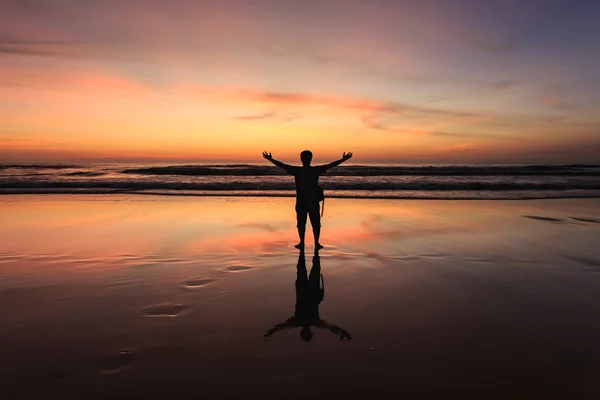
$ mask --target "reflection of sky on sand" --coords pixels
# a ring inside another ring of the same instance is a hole
[[[9,383],[26,376],[24,387],[51,387],[58,393],[71,393],[75,385],[109,392],[125,382],[138,390],[153,391],[154,383],[166,379],[187,383],[216,399],[222,390],[257,391],[268,392],[271,382],[263,377],[280,375],[282,380],[297,381],[299,369],[303,370],[301,391],[307,382],[325,382],[333,393],[351,394],[353,381],[369,386],[369,392],[397,387],[398,376],[415,378],[403,381],[403,387],[424,390],[422,382],[434,382],[440,398],[458,382],[469,382],[469,388],[499,387],[492,377],[535,388],[561,385],[598,359],[599,265],[600,206],[598,200],[516,202],[327,200],[322,237],[325,248],[320,253],[321,272],[328,288],[319,309],[320,316],[352,333],[352,342],[341,345],[338,337],[318,330],[309,345],[298,339],[298,331],[284,331],[266,340],[264,331],[294,313],[297,252],[292,199],[192,198],[112,195],[104,196],[2,196],[0,245],[0,371]],[[234,371],[245,371],[236,375],[239,386],[221,382]],[[309,238],[306,254],[307,268],[314,250]],[[573,362],[548,362],[549,355],[568,360]],[[56,374],[65,378],[49,382]]]
[[[73,257],[163,256],[183,258],[203,256],[210,257],[211,253],[252,254],[270,255],[290,253],[296,238],[295,217],[292,199],[195,198],[122,196],[70,196],[30,196],[24,203],[21,196],[5,197],[0,214],[4,226],[0,250],[8,256],[18,254],[30,256],[67,255]],[[580,220],[569,218],[565,211],[559,215],[569,223],[557,224],[522,218],[526,213],[552,215],[556,208],[550,205],[545,210],[526,202],[509,203],[465,201],[448,202],[424,201],[348,200],[328,199],[323,222],[323,241],[331,251],[343,257],[344,252],[364,248],[366,255],[377,251],[396,256],[420,253],[433,255],[448,252],[450,248],[467,244],[471,247],[522,237],[549,238],[556,229],[595,228],[593,207],[580,215]]]
[[[18,274],[30,269],[40,271],[44,265],[53,265],[52,273],[57,274],[64,268],[70,270],[102,270],[141,265],[199,263],[205,265],[240,264],[275,265],[295,252],[292,246],[297,240],[292,199],[234,198],[193,198],[134,196],[89,196],[5,196],[0,214],[4,227],[0,237],[0,252],[5,275]],[[567,252],[588,252],[594,238],[600,225],[592,222],[599,215],[594,207],[598,201],[536,202],[419,201],[353,200],[328,199],[323,222],[322,242],[326,245],[324,259],[352,260],[354,265],[387,265],[412,262],[419,260],[463,256],[470,260],[515,256],[522,260],[530,253],[543,258],[549,247],[567,246]],[[542,219],[524,218],[532,215],[541,215]],[[10,266],[19,263],[18,271]],[[309,233],[309,248],[313,240]],[[571,230],[573,235],[562,235]]]

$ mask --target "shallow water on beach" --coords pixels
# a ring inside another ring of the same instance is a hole
[[[324,217],[320,263],[325,287],[319,318],[351,334],[351,340],[341,340],[334,331],[314,327],[311,342],[302,341],[299,328],[284,329],[265,339],[265,332],[295,315],[298,251],[292,247],[297,242],[292,198],[193,198],[122,195],[13,195],[0,197],[0,359],[1,395],[58,394],[65,396],[166,393],[215,397],[258,395],[268,398],[396,394],[429,397],[496,395],[515,398],[595,398],[600,392],[600,200],[490,201],[421,201],[328,199]],[[308,271],[312,265],[314,252],[309,230],[305,259]]]

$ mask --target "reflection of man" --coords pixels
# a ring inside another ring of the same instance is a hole
[[[314,236],[315,246],[318,249],[323,248],[319,242],[320,233],[319,194],[318,180],[320,175],[324,174],[329,169],[339,165],[352,157],[352,153],[344,153],[342,158],[326,165],[314,166],[310,165],[313,155],[308,149],[299,154],[303,165],[302,167],[292,166],[273,159],[270,153],[263,152],[263,157],[271,162],[275,165],[285,170],[290,174],[294,176],[296,185],[296,203],[297,225],[300,242],[295,247],[301,249],[304,245],[305,232],[307,219],[307,213],[310,218]]]
[[[345,330],[337,326],[328,324],[325,320],[320,319],[319,314],[319,304],[324,300],[324,285],[320,265],[320,258],[316,249],[313,259],[313,265],[308,277],[307,272],[304,252],[301,250],[298,260],[297,269],[295,314],[283,323],[278,324],[265,333],[264,337],[269,337],[274,333],[284,329],[301,327],[300,335],[303,340],[307,342],[311,340],[313,335],[311,327],[326,329],[339,336],[340,340],[351,340],[351,335]]]

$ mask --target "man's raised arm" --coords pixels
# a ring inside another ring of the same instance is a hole
[[[352,158],[353,154],[350,152],[346,153],[343,153],[343,157],[340,159],[325,165],[319,166],[323,171],[324,172],[331,168],[335,167],[346,161],[351,158]]]
[[[317,324],[316,326],[319,328],[327,329],[338,336],[339,337],[341,341],[351,341],[352,338],[350,333],[344,329],[338,326],[329,324],[324,320],[320,319]]]
[[[289,172],[292,168],[293,167],[289,165],[274,159],[271,154],[265,151],[263,153],[263,157],[278,167],[284,169]]]
[[[294,317],[290,317],[286,322],[275,325],[275,326],[267,331],[264,335],[264,337],[269,337],[273,335],[275,333],[281,330],[298,327],[299,326],[295,321]]]

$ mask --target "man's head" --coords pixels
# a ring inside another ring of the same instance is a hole
[[[303,165],[305,166],[309,166],[312,160],[313,155],[311,151],[307,150],[301,152],[300,157]]]
[[[305,341],[308,342],[312,339],[313,335],[312,331],[311,331],[310,327],[305,326],[301,329],[300,334],[301,338]]]

